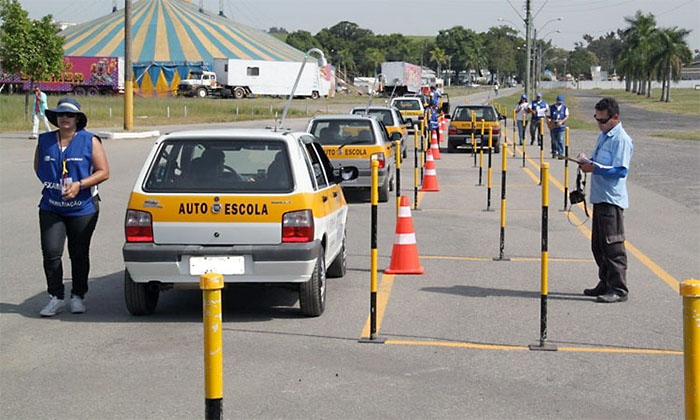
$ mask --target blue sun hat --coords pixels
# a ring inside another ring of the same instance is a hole
[[[537,92],[536,95],[536,97],[540,97],[539,98],[543,97],[543,94],[541,92]]]
[[[521,99],[527,99],[527,95],[523,93],[521,96]]]
[[[57,118],[57,113],[71,113],[76,115],[77,120],[76,122],[78,131],[84,129],[87,124],[87,117],[81,110],[81,106],[77,100],[72,98],[63,98],[59,100],[56,108],[46,110],[45,114],[47,118],[54,126],[58,127]]]
[[[559,94],[556,99],[556,102],[563,103],[564,103],[565,99],[563,94]]]

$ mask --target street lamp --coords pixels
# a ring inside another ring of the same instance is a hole
[[[373,97],[376,90],[375,85],[376,87],[378,80],[381,85],[382,78],[386,83],[386,76],[382,73],[378,73],[375,77],[374,81],[372,85],[369,99],[365,114],[369,114],[369,109],[371,106]]]
[[[551,48],[551,45],[546,48],[542,49],[542,43],[535,46],[536,50],[535,72],[534,71],[535,76],[535,80],[534,85],[536,91],[537,87],[540,78],[540,74],[543,73],[542,68],[542,61],[544,53]],[[561,30],[552,30],[542,37],[543,40],[549,35],[553,33],[561,33]]]
[[[290,105],[302,74],[305,64],[309,56],[313,52],[319,53],[320,57],[318,60],[318,67],[325,67],[327,63],[324,53],[320,49],[316,48],[310,48],[305,54],[298,74],[294,84],[288,100],[284,108],[279,124],[275,129],[282,127]]]
[[[558,18],[551,19],[546,22],[538,29],[533,30],[532,42],[535,47],[534,58],[528,54],[528,60],[533,60],[532,65],[536,67],[537,63],[536,59],[537,57],[537,33],[542,31],[549,23],[557,21],[562,21],[565,19],[562,17],[556,17]],[[533,72],[533,80],[535,85],[537,84],[537,80],[539,76],[537,72]],[[527,66],[530,68],[530,65]]]

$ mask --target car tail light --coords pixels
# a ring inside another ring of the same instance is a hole
[[[313,241],[314,237],[314,224],[313,215],[311,210],[303,210],[284,213],[282,219],[282,242],[290,243],[307,242]]]
[[[153,237],[152,218],[150,213],[136,210],[127,210],[125,225],[125,230],[126,242],[153,242]]]
[[[453,125],[450,125],[449,128],[448,134],[457,134],[457,127]]]
[[[378,168],[381,169],[385,167],[385,158],[384,153],[380,153],[382,152],[378,153],[375,153],[371,155],[370,160],[375,159],[379,162],[379,164]]]
[[[498,128],[494,128],[493,130],[492,128],[492,134],[495,135],[499,134],[500,130]]]

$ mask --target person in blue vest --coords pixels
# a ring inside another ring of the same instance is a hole
[[[618,103],[614,98],[607,97],[601,99],[595,106],[594,118],[601,132],[597,139],[594,151],[589,159],[582,152],[578,156],[579,166],[583,172],[591,173],[590,200],[594,207],[593,213],[591,242],[593,255],[598,266],[598,284],[593,288],[583,290],[584,295],[595,297],[597,302],[606,303],[625,302],[628,298],[628,289],[626,280],[627,264],[627,257],[625,245],[624,210],[628,208],[629,202],[626,182],[634,147],[632,139],[623,128],[619,117],[620,111]]]
[[[62,98],[55,109],[46,109],[46,117],[58,130],[43,133],[39,137],[34,158],[34,169],[43,186],[39,209],[39,220],[43,265],[50,300],[40,312],[40,316],[51,317],[62,311],[65,305],[62,260],[64,245],[67,239],[69,255],[71,262],[72,285],[70,310],[74,313],[85,313],[84,297],[88,290],[89,252],[91,238],[97,223],[99,209],[98,204],[97,185],[109,178],[109,168],[106,156],[99,138],[85,129],[88,121],[77,100],[70,98]]]
[[[564,103],[565,98],[563,94],[559,94],[556,99],[556,103],[549,107],[549,113],[548,124],[551,128],[550,132],[551,138],[551,149],[552,157],[556,158],[564,155],[564,146],[566,123],[569,117],[569,109]]]
[[[536,137],[538,142],[538,146],[541,146],[539,137],[540,136],[536,136],[540,127],[540,120],[546,117],[548,110],[548,106],[547,102],[542,99],[543,94],[539,91],[536,95],[536,99],[530,104],[530,108],[527,112],[531,114],[531,121],[530,130],[531,140],[530,145],[534,144]]]
[[[434,86],[431,86],[432,95],[431,98],[431,106],[435,107],[439,107],[440,103],[441,94],[438,89]]]

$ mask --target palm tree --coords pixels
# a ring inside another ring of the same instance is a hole
[[[372,67],[372,75],[376,74],[376,69],[381,63],[385,61],[385,56],[383,52],[377,48],[368,48],[365,53],[367,63]]]
[[[685,39],[691,30],[674,28],[663,28],[658,31],[658,35],[659,47],[655,55],[651,57],[651,62],[655,63],[657,79],[662,81],[662,88],[661,101],[669,102],[671,100],[670,95],[670,86],[671,80],[677,81],[680,77],[680,71],[683,63],[686,63],[692,60],[692,54]]]
[[[437,77],[440,77],[441,71],[441,65],[447,62],[447,56],[444,50],[438,47],[430,51],[430,61],[437,63]]]
[[[632,74],[635,86],[639,81],[639,86],[636,90],[637,94],[650,96],[651,92],[651,76],[653,68],[650,58],[654,45],[654,41],[656,30],[656,21],[654,15],[650,13],[645,16],[641,11],[637,11],[634,17],[625,17],[625,21],[631,26],[622,32],[624,53],[623,54],[629,61],[632,66]]]

